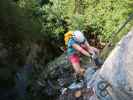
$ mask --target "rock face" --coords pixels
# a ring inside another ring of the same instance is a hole
[[[112,51],[109,56],[104,63],[102,67],[102,68],[97,71],[91,76],[90,74],[91,70],[89,68],[86,72],[86,76],[85,77],[87,81],[87,87],[91,87],[91,86],[95,88],[96,94],[98,99],[101,100],[132,100],[133,98],[133,73],[132,75],[133,67],[133,46],[133,30],[131,30],[127,35],[123,37],[120,41],[115,47]]]
[[[132,100],[133,98],[133,73],[132,75],[133,67],[132,69],[133,63],[133,43],[133,30],[132,30],[125,36],[121,39],[121,40],[115,47],[112,51],[109,56],[104,63],[102,67],[102,68],[97,71],[91,76],[90,77],[90,72],[89,68],[86,72],[86,76],[85,77],[87,81],[87,87],[91,87],[91,86],[95,88],[96,94],[98,99],[101,100]]]
[[[132,74],[133,68],[133,37],[133,30],[132,30],[125,36],[121,39],[121,40],[116,46],[109,56],[106,60],[99,73],[100,76],[111,85],[112,89],[108,91],[110,92],[113,99],[114,100],[132,100],[133,98],[133,72]]]

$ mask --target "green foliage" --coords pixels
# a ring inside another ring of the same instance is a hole
[[[112,32],[116,32],[122,25],[131,13],[133,13],[132,4],[133,6],[133,1],[131,0],[92,0],[81,0],[83,1],[76,0],[78,1],[72,0],[63,0],[65,1],[57,0],[50,0],[53,2],[53,6],[49,8],[53,11],[53,13],[49,12],[50,13],[53,15],[57,15],[53,17],[59,16],[55,19],[57,20],[61,19],[65,20],[68,24],[68,26],[66,26],[68,30],[72,30],[79,29],[85,31],[90,29],[87,29],[88,26],[92,28],[93,30],[93,32],[98,33],[99,39],[102,41],[108,41],[112,38],[109,38],[112,36]],[[51,33],[59,34],[57,33],[63,33],[63,29],[65,28],[57,25],[53,30],[59,30]],[[82,9],[83,13],[78,14],[77,12],[81,12],[79,11],[74,11],[77,9],[74,7],[83,7],[76,10]],[[125,28],[125,30],[129,30],[132,25],[132,23]],[[75,4],[80,4],[80,6],[76,6]],[[66,18],[68,19],[65,19]]]
[[[87,31],[89,30],[89,33],[91,33],[90,29],[89,29],[88,29],[88,25],[93,31],[94,32],[98,34],[100,40],[103,41],[109,41],[112,34],[112,32],[116,32],[120,26],[121,26],[131,13],[133,13],[132,4],[133,6],[133,1],[131,0],[47,0],[44,2],[45,0],[39,0],[39,2],[35,0],[19,0],[17,3],[20,7],[25,9],[29,11],[33,17],[37,18],[41,24],[42,25],[41,32],[44,35],[48,35],[52,37],[60,37],[60,35],[65,33],[65,32],[69,30],[73,30],[78,29],[83,31]],[[131,27],[132,23],[130,23],[130,25],[124,30],[128,30]],[[43,3],[40,7],[40,2]]]
[[[41,32],[44,34],[51,35],[49,36],[56,35],[58,38],[59,33],[63,33],[64,31],[64,29],[62,25],[62,12],[57,10],[56,11],[56,6],[52,5],[54,6],[52,6],[46,5],[48,6],[44,6],[42,9],[42,11],[46,13],[47,14],[43,14],[41,18],[42,22],[42,28]]]
[[[89,5],[88,6],[85,10],[86,22],[86,23],[90,25],[90,26],[93,25],[100,27],[102,29],[97,29],[101,31],[100,32],[99,34],[101,35],[102,40],[106,41],[109,40],[110,37],[115,30],[115,33],[118,29],[124,22],[127,18],[129,14],[133,13],[133,9],[132,9],[131,5],[133,5],[133,1],[129,0],[99,0],[97,1],[93,0],[89,0],[85,2]]]
[[[85,20],[84,16],[82,15],[74,15],[74,17],[73,15],[69,21],[70,24],[69,29],[72,30],[84,30],[85,26],[84,24]]]

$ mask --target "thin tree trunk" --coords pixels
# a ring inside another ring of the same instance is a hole
[[[75,8],[74,13],[77,14],[75,13],[80,14],[84,14],[84,0],[75,0]]]

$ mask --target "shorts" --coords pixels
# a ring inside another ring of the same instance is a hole
[[[73,54],[68,57],[69,61],[73,64],[76,63],[80,63],[80,59],[78,55],[78,54],[75,53]]]
[[[78,54],[75,53],[73,54],[68,57],[69,61],[73,64],[76,63],[80,63],[80,56],[79,58]],[[87,51],[87,47],[84,45],[80,45],[83,49]]]

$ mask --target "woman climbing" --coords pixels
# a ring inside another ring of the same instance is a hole
[[[83,33],[77,30],[73,32],[70,32],[72,31],[66,33],[64,36],[65,43],[67,47],[67,50],[68,58],[71,63],[76,74],[76,75],[83,76],[83,75],[85,71],[86,70],[82,67],[81,67],[80,63],[80,59],[78,54],[80,53],[86,56],[90,57],[90,55],[93,55],[93,58],[94,56],[95,58],[94,54],[95,55],[99,53],[99,50],[97,48],[90,46],[88,42]]]

